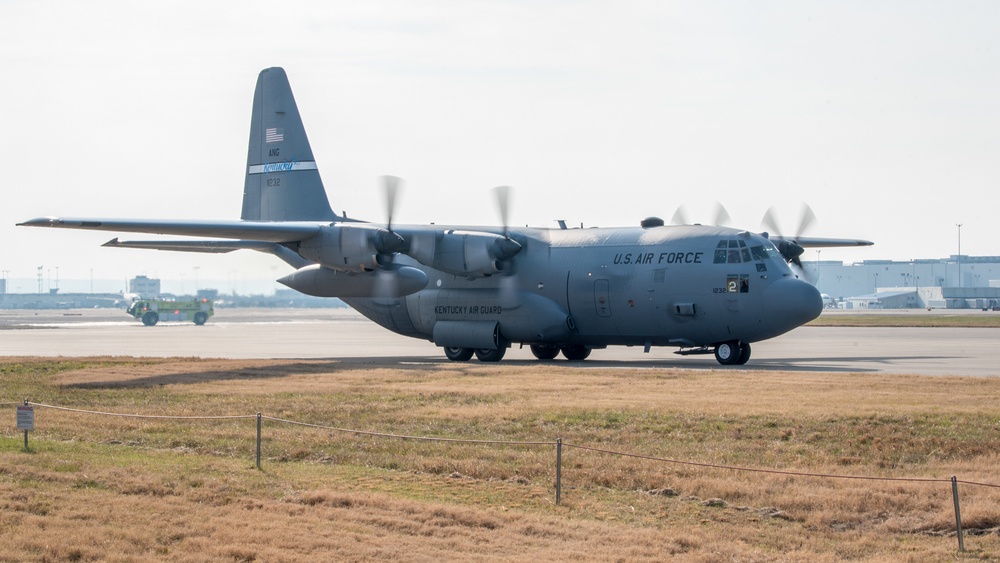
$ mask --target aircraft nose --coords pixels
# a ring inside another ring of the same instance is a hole
[[[818,317],[822,311],[823,305],[820,292],[811,284],[800,279],[790,277],[786,277],[775,281],[763,291],[762,296],[765,313],[775,331],[785,332],[808,322]]]

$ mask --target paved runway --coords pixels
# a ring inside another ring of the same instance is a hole
[[[174,356],[225,358],[340,358],[346,361],[380,363],[414,362],[432,364],[447,362],[440,349],[429,342],[397,336],[347,309],[222,309],[202,328],[189,323],[161,323],[154,327],[146,327],[116,309],[56,311],[0,311],[0,356],[81,356],[114,355],[149,357]],[[719,366],[712,355],[679,357],[672,348],[654,349],[647,355],[640,348],[615,347],[594,351],[589,360],[575,365],[601,367],[782,370],[989,376],[1000,375],[997,358],[1000,328],[903,328],[803,327],[778,338],[753,344],[753,356],[747,365],[736,369]],[[536,362],[528,349],[510,348],[503,362]]]

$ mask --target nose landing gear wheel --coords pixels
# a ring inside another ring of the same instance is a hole
[[[728,341],[717,345],[714,352],[718,362],[723,365],[736,365],[741,363],[740,361],[742,358],[744,363],[749,359],[750,349],[748,344],[742,344],[738,341]],[[744,346],[745,348],[745,359],[743,359],[744,354]]]
[[[740,342],[740,352],[739,357],[736,363],[739,365],[745,365],[750,358],[751,352],[750,344]]]
[[[452,361],[462,362],[470,360],[474,352],[472,348],[450,347],[444,347],[444,351],[447,358]]]

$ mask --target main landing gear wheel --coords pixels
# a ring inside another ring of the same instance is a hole
[[[723,365],[743,365],[749,360],[751,352],[750,345],[739,341],[729,341],[718,344],[715,349],[715,356],[718,362]]]
[[[194,323],[199,326],[204,325],[208,317],[206,313],[202,312],[197,312],[194,317]]]
[[[569,346],[566,346],[561,349],[563,355],[567,360],[574,361],[581,361],[586,359],[591,354],[591,349],[585,347],[581,345],[573,345]]]
[[[478,360],[482,362],[499,362],[504,356],[506,351],[506,347],[500,347],[496,349],[475,349],[475,354]]]
[[[530,350],[535,357],[540,360],[552,360],[557,356],[560,350],[554,346],[534,345],[530,345]]]
[[[740,342],[740,352],[737,364],[742,365],[746,364],[750,357],[751,351],[750,344]]]
[[[474,352],[472,348],[450,347],[444,347],[444,351],[447,358],[452,361],[462,362],[470,360]]]
[[[149,311],[142,316],[142,321],[145,326],[153,326],[158,323],[159,318],[158,313],[153,311]]]

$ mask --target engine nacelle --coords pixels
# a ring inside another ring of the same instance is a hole
[[[390,254],[403,241],[397,235],[382,228],[361,224],[351,225],[337,225],[324,228],[321,234],[301,242],[298,251],[301,256],[331,269],[342,271],[357,272],[372,271],[379,266],[378,258],[379,254]]]
[[[332,270],[316,264],[305,267],[278,280],[281,283],[304,294],[321,297],[400,297],[415,293],[425,288],[428,282],[427,274],[417,268],[393,264],[371,272],[356,273]]]
[[[497,234],[471,231],[447,230],[439,233],[414,236],[410,242],[410,248],[407,254],[423,264],[451,274],[469,277],[481,277],[500,273],[503,268],[503,261],[512,258],[522,247],[516,242]]]

